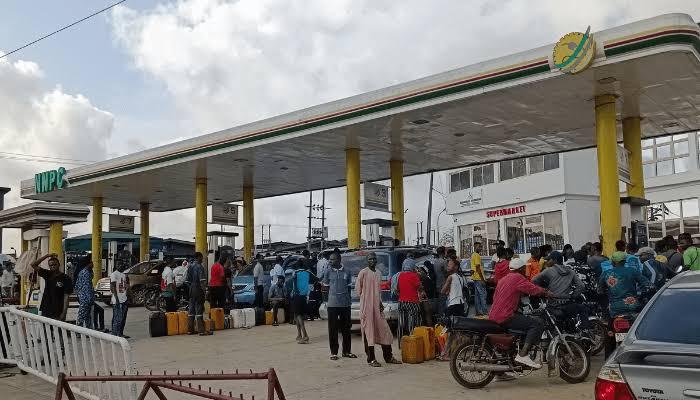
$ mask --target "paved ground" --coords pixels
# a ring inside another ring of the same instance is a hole
[[[300,346],[294,342],[296,331],[294,326],[286,325],[278,327],[262,326],[247,330],[226,330],[209,337],[183,336],[147,338],[146,322],[147,314],[144,309],[132,309],[129,313],[127,334],[132,336],[133,357],[139,371],[146,372],[151,369],[161,372],[192,371],[231,371],[237,369],[259,371],[275,368],[288,399],[320,399],[353,400],[371,397],[376,400],[389,399],[457,399],[462,398],[501,399],[516,398],[522,400],[550,398],[591,399],[595,377],[603,358],[595,356],[588,381],[572,386],[557,378],[546,378],[546,372],[538,372],[511,382],[502,383],[494,382],[485,389],[477,390],[462,389],[451,377],[448,364],[434,361],[416,365],[405,365],[369,368],[362,356],[357,360],[343,359],[335,362],[328,360],[327,330],[324,320],[307,323],[312,343]],[[52,398],[54,388],[35,377],[16,375],[0,379],[0,398],[16,400]],[[257,399],[265,398],[266,388],[263,384],[215,382],[212,387],[243,394],[246,400],[254,394]],[[361,355],[362,345],[360,335],[353,335],[353,351]]]

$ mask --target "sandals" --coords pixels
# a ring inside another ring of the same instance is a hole
[[[345,353],[341,356],[345,358],[355,359],[358,358],[355,354],[351,353]]]
[[[368,362],[368,364],[369,366],[374,367],[379,367],[383,366],[376,360],[372,360],[374,361]]]
[[[339,357],[336,355],[332,355],[328,358],[332,361],[336,361],[339,360]]]

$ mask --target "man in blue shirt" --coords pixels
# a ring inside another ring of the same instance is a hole
[[[206,290],[206,274],[202,265],[203,259],[202,253],[196,251],[194,260],[189,264],[187,273],[186,282],[189,288],[189,305],[188,310],[189,318],[188,325],[190,335],[195,334],[194,325],[196,319],[197,326],[200,336],[212,334],[212,332],[207,333],[204,326],[204,306]]]
[[[351,295],[352,277],[350,272],[344,269],[340,261],[340,255],[337,251],[331,254],[329,263],[330,267],[325,273],[322,281],[324,285],[328,286],[328,299],[327,304],[328,318],[329,341],[331,353],[330,360],[338,360],[338,336],[339,330],[343,338],[343,349],[342,356],[348,358],[358,358],[351,351]]]

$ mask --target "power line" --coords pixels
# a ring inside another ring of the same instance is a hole
[[[41,159],[61,161],[73,161],[77,163],[83,163],[87,164],[97,162],[95,161],[78,159],[59,157],[36,155],[21,153],[10,152],[0,151],[0,155],[8,155],[24,157],[41,158]]]
[[[24,45],[9,52],[0,56],[0,59],[4,58],[12,54],[30,46],[38,42],[56,34],[71,27],[76,25],[101,13],[110,9],[126,1],[127,0],[121,0],[111,5],[85,17],[61,28]]]
[[[45,159],[33,158],[13,156],[8,156],[0,154],[0,159],[4,159],[20,161],[34,162],[49,163],[55,164],[59,163],[69,165],[73,165],[78,166],[87,165],[88,163],[77,162],[67,161],[62,161]]]

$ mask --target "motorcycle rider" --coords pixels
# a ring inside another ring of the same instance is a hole
[[[531,348],[540,341],[544,328],[543,322],[537,318],[525,316],[517,312],[521,295],[540,296],[552,296],[551,292],[528,281],[525,275],[525,262],[518,258],[510,260],[509,267],[510,273],[504,277],[498,282],[493,298],[493,303],[489,315],[489,319],[498,323],[506,329],[515,329],[527,332],[524,343],[514,361],[534,369],[541,369],[541,364],[532,359],[529,354]]]
[[[581,321],[581,327],[585,329],[589,326],[588,315],[588,309],[583,305],[566,299],[567,295],[572,299],[578,299],[585,288],[585,286],[576,273],[567,265],[564,262],[563,254],[557,251],[552,251],[547,258],[546,264],[546,269],[533,278],[532,282],[537,285],[547,289],[553,293],[558,299],[555,305],[559,306],[566,317],[573,317],[578,315]]]
[[[640,273],[637,269],[626,266],[627,254],[622,251],[616,251],[610,257],[613,267],[603,272],[598,283],[598,290],[602,293],[608,295],[608,305],[610,317],[610,323],[609,331],[613,332],[613,322],[616,317],[626,314],[638,312],[641,307],[641,303],[638,296],[638,290],[648,288],[650,284],[648,279]],[[605,353],[606,359],[616,347],[616,343],[614,335],[610,335],[606,338]]]

